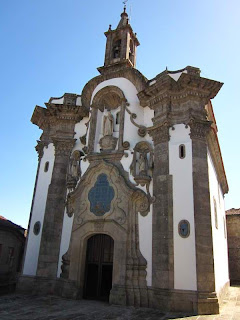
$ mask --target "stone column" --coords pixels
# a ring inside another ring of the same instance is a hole
[[[58,138],[52,138],[55,148],[55,159],[53,168],[51,184],[49,186],[43,226],[37,272],[37,276],[42,276],[51,278],[55,278],[57,274],[60,245],[62,231],[66,194],[66,185],[67,171],[70,154],[75,142],[75,139],[69,138],[64,139]]]
[[[173,211],[172,188],[172,178],[169,174],[169,124],[163,124],[154,128],[150,134],[152,135],[154,143],[154,166],[153,189],[153,194],[155,198],[155,202],[153,204],[153,233],[152,262],[152,286],[156,288],[167,289],[173,288],[174,275],[173,254]]]
[[[218,313],[219,311],[215,291],[214,260],[213,255],[213,246],[210,202],[209,179],[208,170],[207,147],[206,137],[210,129],[211,122],[207,121],[194,121],[196,120],[190,122],[192,145],[193,178],[194,211],[195,229],[196,255],[197,284],[198,298],[198,313]]]

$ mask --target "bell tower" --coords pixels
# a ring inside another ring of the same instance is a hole
[[[136,67],[136,47],[140,44],[137,38],[136,33],[134,33],[130,24],[129,23],[128,15],[126,12],[126,6],[124,6],[124,10],[121,14],[121,18],[119,23],[116,29],[112,30],[110,24],[108,31],[104,33],[107,39],[106,42],[105,60],[104,63],[104,67],[99,68],[100,73],[102,73],[102,70],[107,68],[111,66],[122,65],[126,65],[130,67]]]

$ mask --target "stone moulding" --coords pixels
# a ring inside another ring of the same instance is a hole
[[[82,178],[76,189],[68,195],[67,208],[68,214],[74,214],[74,218],[69,249],[67,255],[69,258],[69,275],[67,276],[65,271],[64,277],[79,283],[80,293],[83,289],[84,279],[85,258],[87,239],[92,235],[98,233],[108,234],[114,241],[114,246],[115,250],[113,268],[113,286],[110,295],[110,303],[127,304],[139,306],[148,306],[146,279],[146,267],[147,263],[145,259],[142,255],[139,248],[138,221],[138,212],[144,216],[148,214],[150,206],[149,197],[142,190],[137,188],[125,177],[123,169],[119,162],[118,166],[103,160],[101,161],[92,162]],[[114,196],[111,202],[110,210],[103,215],[97,216],[91,212],[88,197],[89,192],[95,184],[100,174],[106,174],[110,187],[114,189]],[[65,258],[64,263],[68,267],[68,263]]]
[[[229,190],[225,171],[224,167],[220,148],[217,136],[216,131],[212,126],[210,131],[208,135],[207,136],[207,142],[209,151],[211,155],[212,160],[214,164],[215,169],[216,169],[219,181],[220,182],[223,193],[224,194],[228,193]]]
[[[210,99],[214,98],[222,86],[223,84],[219,82],[201,77],[193,74],[183,73],[181,75],[177,82],[169,76],[168,73],[164,73],[160,78],[156,77],[156,82],[151,86],[149,86],[142,91],[138,93],[140,103],[143,107],[148,106],[154,109],[154,106],[168,99],[182,101],[186,101],[192,97],[199,100],[203,100],[206,104]]]
[[[97,86],[100,83],[113,78],[118,78],[122,77],[127,79],[132,82],[135,86],[138,92],[142,91],[147,85],[147,79],[136,69],[131,67],[129,68],[124,68],[117,71],[113,70],[112,72],[108,74],[100,75],[92,79],[87,83],[83,89],[82,94],[82,103],[88,108],[90,108],[92,94],[94,90]]]

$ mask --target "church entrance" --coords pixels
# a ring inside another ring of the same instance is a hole
[[[114,245],[114,241],[110,236],[103,234],[98,234],[89,238],[87,244],[86,262],[85,275],[84,294],[84,298],[89,299],[108,300],[109,298],[110,291],[112,287],[113,256]]]

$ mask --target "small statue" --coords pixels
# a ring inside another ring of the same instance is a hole
[[[80,164],[81,160],[80,152],[74,152],[72,158],[70,159],[69,172],[70,176],[77,180],[80,178],[81,174]]]
[[[140,153],[138,163],[139,171],[139,175],[147,175],[148,166],[147,163],[147,158],[146,153]]]
[[[103,125],[103,136],[112,136],[113,132],[113,126],[114,120],[113,116],[109,110],[105,116],[104,114]]]

